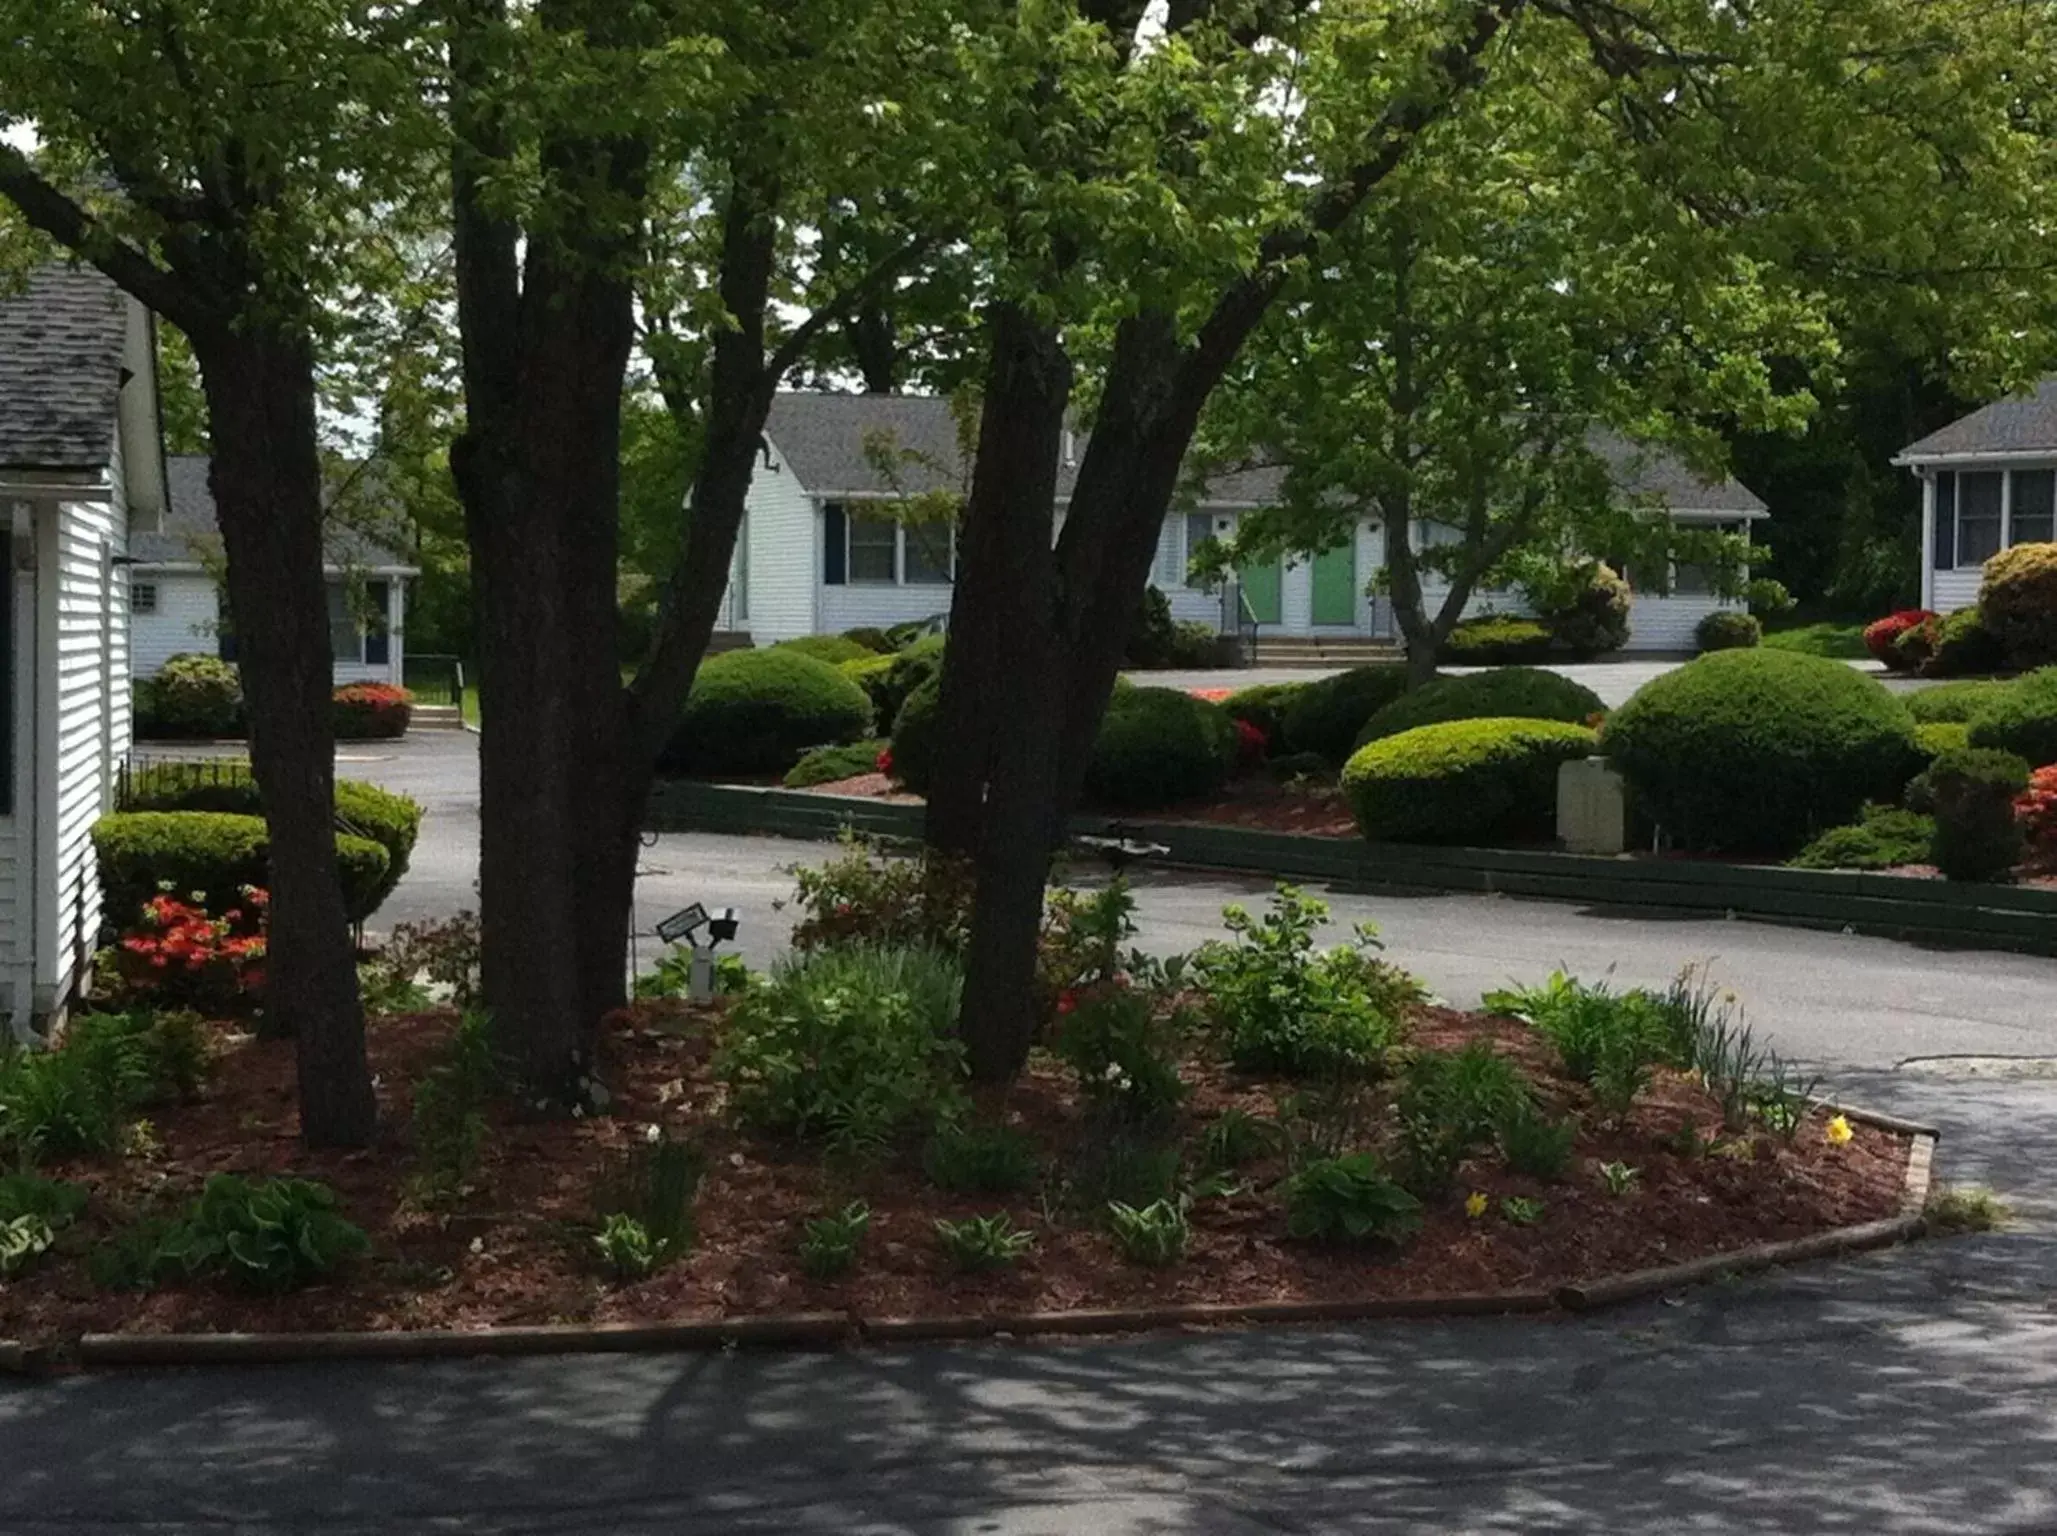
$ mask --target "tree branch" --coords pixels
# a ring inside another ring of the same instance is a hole
[[[914,238],[875,265],[859,279],[812,313],[770,356],[765,365],[774,388],[822,333],[880,295],[905,270],[939,242],[936,235]]]
[[[216,326],[221,321],[217,311],[196,293],[191,283],[161,267],[140,249],[116,236],[82,206],[43,177],[24,152],[0,142],[0,193],[13,202],[31,226],[94,266],[137,300],[190,335]]]

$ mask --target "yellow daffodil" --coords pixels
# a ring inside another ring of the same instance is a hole
[[[1838,1114],[1828,1121],[1826,1128],[1826,1138],[1830,1144],[1841,1145],[1849,1142],[1853,1137],[1854,1133],[1848,1120],[1844,1115]]]
[[[1467,1216],[1473,1219],[1481,1218],[1487,1211],[1489,1204],[1488,1196],[1483,1192],[1474,1191],[1465,1200],[1465,1209]]]

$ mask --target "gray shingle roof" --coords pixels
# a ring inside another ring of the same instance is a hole
[[[2043,379],[2031,393],[1991,403],[1904,448],[1898,458],[1913,462],[1953,455],[1983,453],[2057,452],[2057,376]]]
[[[189,563],[218,553],[221,545],[215,506],[208,480],[209,461],[205,456],[183,455],[167,459],[169,506],[160,532],[133,532],[130,539],[131,557],[142,564]],[[378,567],[405,566],[412,563],[392,549],[355,528],[331,521],[325,531],[324,544],[328,562],[335,566]]]
[[[1733,513],[1744,516],[1768,515],[1767,504],[1730,476],[1713,481],[1695,470],[1674,450],[1662,444],[1639,442],[1608,430],[1596,430],[1587,437],[1590,448],[1607,463],[1613,484],[1633,498],[1653,498],[1666,509]]]
[[[93,269],[51,265],[32,272],[24,292],[0,294],[0,468],[19,471],[87,472],[106,469],[113,461],[126,326],[125,299],[113,284]]]

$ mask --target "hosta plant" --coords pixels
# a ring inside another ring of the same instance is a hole
[[[1183,1257],[1190,1239],[1190,1226],[1185,1201],[1181,1199],[1160,1199],[1140,1208],[1115,1201],[1108,1205],[1109,1225],[1117,1245],[1127,1261],[1148,1267],[1164,1267]]]
[[[157,1272],[177,1271],[190,1278],[215,1273],[246,1289],[267,1292],[290,1291],[325,1277],[348,1260],[370,1251],[367,1235],[342,1215],[336,1192],[319,1182],[287,1177],[252,1180],[236,1174],[211,1175],[193,1206],[159,1244],[155,1256]]]
[[[1299,1239],[1332,1242],[1401,1242],[1418,1230],[1421,1220],[1421,1203],[1387,1174],[1376,1156],[1368,1152],[1356,1152],[1307,1163],[1286,1181],[1284,1191],[1289,1235]]]
[[[1010,1266],[1034,1246],[1034,1233],[1014,1228],[1005,1212],[991,1215],[971,1217],[956,1221],[939,1218],[934,1225],[939,1244],[947,1260],[960,1272],[972,1273]]]
[[[800,1261],[803,1272],[815,1279],[830,1279],[847,1273],[854,1268],[862,1241],[869,1229],[870,1215],[868,1206],[863,1201],[853,1201],[840,1210],[808,1221],[804,1224],[800,1247]]]

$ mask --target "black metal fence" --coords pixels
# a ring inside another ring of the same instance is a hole
[[[205,788],[240,789],[250,782],[250,766],[246,758],[230,755],[179,757],[133,752],[119,766],[116,777],[116,809],[129,810],[160,797],[177,797]]]
[[[419,654],[409,652],[403,658],[404,685],[419,703],[462,705],[467,670],[463,659],[455,655]]]

